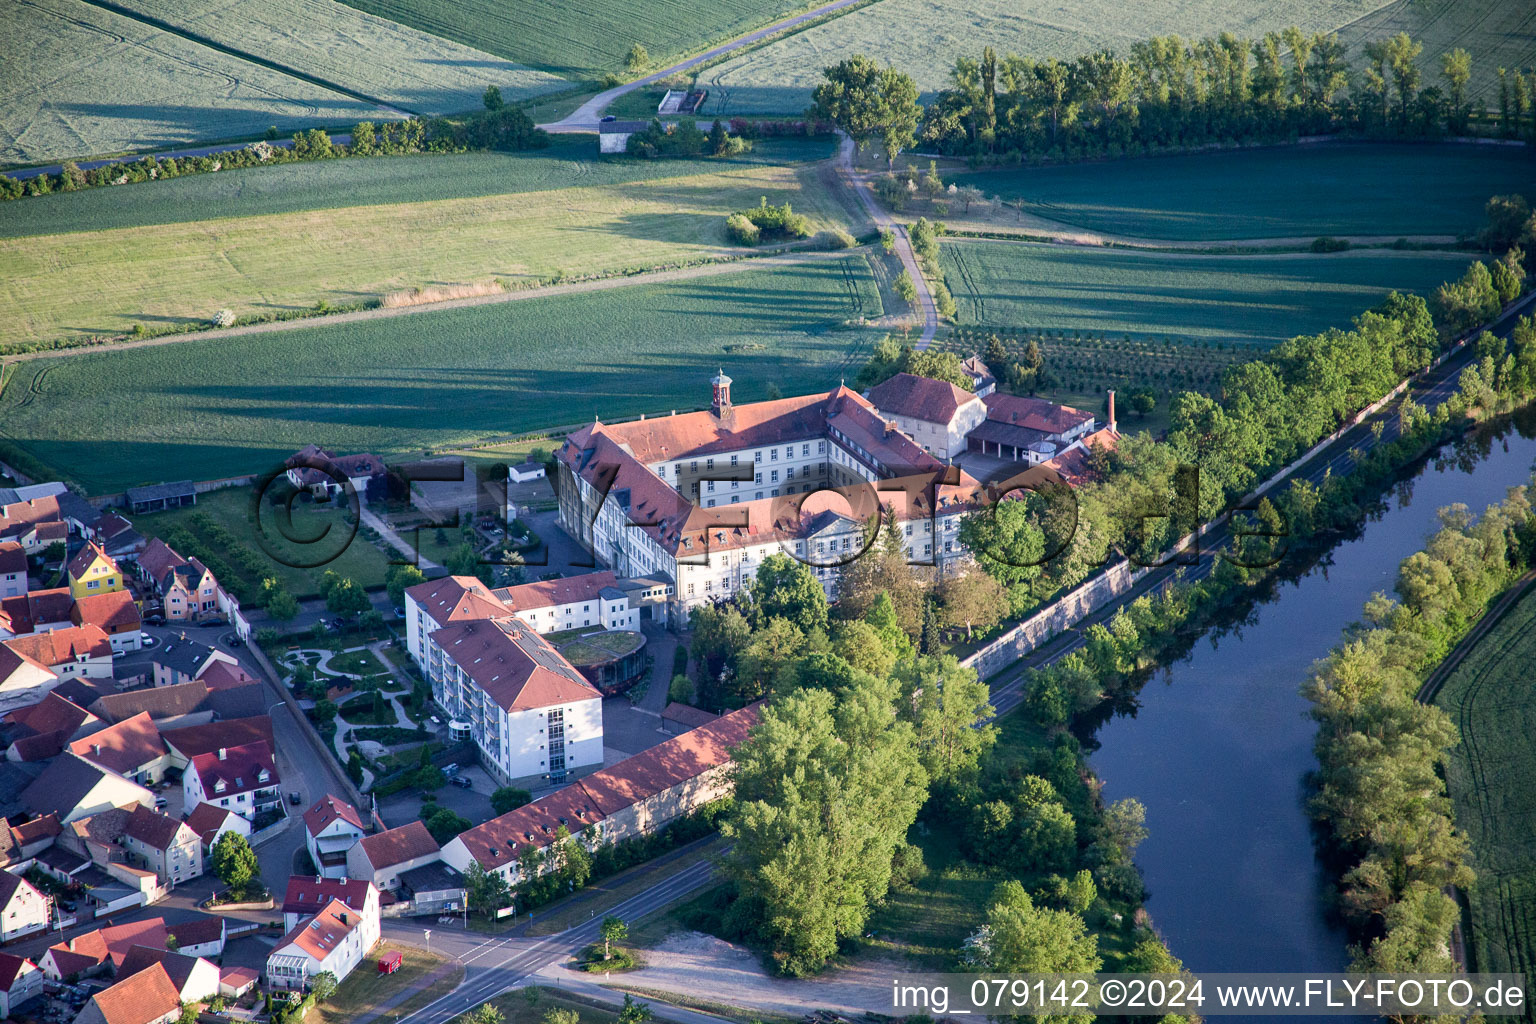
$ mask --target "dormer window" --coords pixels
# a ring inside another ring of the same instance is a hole
[[[226,785],[223,780],[218,780],[214,786],[214,793],[221,793],[225,791]]]

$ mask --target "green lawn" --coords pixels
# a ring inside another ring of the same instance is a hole
[[[557,191],[513,191],[489,195],[230,217],[228,209],[214,214],[221,219],[0,239],[0,315],[6,341],[52,339],[64,335],[128,332],[135,325],[205,323],[220,308],[242,315],[356,303],[399,289],[461,285],[521,287],[556,277],[643,269],[741,250],[726,238],[727,214],[760,201],[789,202],[819,229],[846,221],[842,206],[820,187],[814,166],[702,161],[673,168],[686,173],[655,179],[626,161],[611,184],[598,172],[596,184],[571,184]],[[436,163],[430,159],[361,161],[363,166],[454,167],[456,158]],[[536,165],[552,175],[565,172],[561,161],[543,159]]]
[[[344,1024],[365,1015],[391,1019],[397,1014],[403,1018],[452,991],[464,978],[465,966],[436,952],[393,942],[385,942],[369,955],[349,977],[337,987],[331,998],[313,1010],[310,1019],[318,1024]],[[402,966],[392,975],[379,975],[373,967],[377,959],[395,950],[402,953]],[[411,993],[406,999],[396,1005],[385,1007],[404,993]]]
[[[527,66],[569,77],[623,71],[632,44],[644,46],[655,66],[664,66],[668,59],[747,32],[801,6],[793,0],[723,0],[707,4],[680,5],[662,0],[638,0],[626,3],[615,0],[519,0],[511,5],[491,0],[352,0],[351,6],[503,56]]]
[[[536,428],[706,405],[709,376],[721,365],[737,380],[736,395],[741,401],[761,400],[773,384],[786,396],[834,386],[867,358],[874,332],[849,321],[882,314],[863,254],[823,262],[727,273],[703,278],[248,336],[233,342],[194,340],[128,350],[93,352],[20,364],[0,397],[0,435],[96,494],[173,476],[208,479],[264,470],[311,441],[338,452],[370,451],[397,456]]]
[[[1529,667],[1536,663],[1536,592],[1518,601],[1448,677],[1434,702],[1455,718],[1462,742],[1452,751],[1445,771],[1457,827],[1469,835],[1477,880],[1470,893],[1470,950],[1474,959],[1469,971],[1536,973],[1536,786],[1536,749],[1531,742],[1536,730],[1536,697]]]
[[[1427,292],[1463,272],[1470,256],[1456,253],[1359,250],[1332,255],[1203,256],[1009,242],[954,241],[943,244],[942,261],[962,324],[1042,330],[1196,338],[1247,344],[1270,344],[1333,326],[1346,327],[1353,316],[1380,301],[1390,289]]]
[[[276,576],[296,598],[315,596],[321,574],[328,569],[354,579],[365,587],[382,586],[389,562],[380,548],[353,533],[349,516],[335,506],[295,503],[291,523],[279,523],[271,506],[262,506],[259,526],[251,518],[252,489],[248,487],[233,487],[201,494],[195,507],[165,511],[134,517],[135,528],[148,538],[166,536],[178,527],[186,527],[212,555],[234,565],[218,541],[207,539],[193,518],[199,511],[232,533],[241,544],[259,558],[260,574],[236,570],[254,592],[262,576]],[[329,556],[332,560],[311,568],[302,566]],[[174,460],[163,465],[161,472],[177,464]],[[299,543],[317,537],[315,543]],[[194,552],[180,551],[186,557]]]
[[[233,170],[110,188],[63,192],[0,204],[0,238],[103,230],[393,204],[474,198],[710,174],[726,167],[793,163],[831,157],[836,143],[828,137],[758,140],[751,152],[724,161],[597,158],[592,135],[555,135],[549,148],[517,153],[477,153],[405,156],[304,162]]]
[[[1525,150],[1486,146],[1325,144],[1143,158],[1064,166],[995,169],[957,174],[951,180],[1023,205],[1024,212],[1095,231],[1155,239],[1194,240],[1351,235],[1381,236],[1474,233],[1482,224],[1484,203],[1491,194],[1536,191],[1536,163]]]
[[[804,110],[823,67],[854,54],[866,54],[912,75],[924,94],[947,87],[956,56],[979,58],[983,45],[993,46],[1000,57],[1010,52],[1037,58],[1069,58],[1107,48],[1125,55],[1133,43],[1153,35],[1175,33],[1190,39],[1229,31],[1237,35],[1256,36],[1294,24],[1310,31],[1334,29],[1376,8],[1375,0],[1283,0],[1239,5],[1215,0],[1155,0],[1134,4],[1105,0],[1084,0],[1066,5],[1058,0],[979,0],[961,5],[934,0],[884,0],[733,58],[700,74],[699,83],[712,91],[704,111],[797,113]]]
[[[385,116],[376,106],[252,63],[79,0],[13,0],[7,5],[0,37],[0,167],[140,148],[160,148],[202,140],[255,135],[274,125],[285,132],[312,125],[350,125],[361,119]]]
[[[361,676],[384,675],[388,670],[371,651],[365,650],[343,652],[332,657],[327,666],[330,671]]]

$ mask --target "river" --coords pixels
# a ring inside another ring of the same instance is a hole
[[[1535,432],[1527,428],[1468,442],[1427,465],[1396,488],[1354,538],[1344,541],[1299,577],[1283,583],[1240,627],[1198,642],[1186,659],[1158,671],[1141,690],[1134,707],[1105,721],[1096,731],[1091,763],[1105,784],[1105,800],[1134,797],[1146,805],[1149,836],[1136,855],[1150,893],[1147,906],[1156,927],[1188,969],[1209,972],[1314,972],[1346,969],[1348,936],[1325,912],[1327,880],[1315,857],[1305,806],[1304,775],[1315,765],[1311,747],[1316,730],[1299,689],[1311,664],[1329,652],[1375,590],[1391,592],[1400,560],[1419,549],[1436,526],[1436,509],[1458,501],[1477,511],[1504,498],[1508,487],[1528,481],[1536,455]]]

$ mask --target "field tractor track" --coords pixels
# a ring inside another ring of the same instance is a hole
[[[420,116],[421,112],[407,109],[340,84],[279,63],[252,53],[229,46],[156,17],[124,7],[109,0],[82,0],[94,7],[187,40],[198,45],[305,82],[394,113]]]
[[[955,264],[959,272],[972,307],[972,322],[980,324],[985,322],[985,304],[980,291],[975,282],[972,269],[962,247],[956,247],[951,250],[954,256]]]

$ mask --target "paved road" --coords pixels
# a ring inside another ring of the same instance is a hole
[[[1086,644],[1086,630],[1095,624],[1108,622],[1119,610],[1143,595],[1164,588],[1182,571],[1184,580],[1191,582],[1205,578],[1215,569],[1215,558],[1204,556],[1194,565],[1173,565],[1152,570],[1128,592],[997,675],[992,681],[992,703],[999,717],[1023,703],[1023,684],[1029,670],[1050,665]],[[1341,475],[1354,470],[1353,449],[1366,454],[1378,444],[1394,440],[1402,431],[1396,414],[1399,403],[1394,403],[1351,429],[1292,476],[1318,484],[1328,475]],[[1430,411],[1447,402],[1455,392],[1460,372],[1473,360],[1474,350],[1469,343],[1457,350],[1438,367],[1421,375],[1409,388],[1408,396]],[[1528,314],[1536,303],[1536,292],[1520,301],[1492,326],[1493,333],[1506,338],[1522,314]],[[1203,554],[1224,546],[1230,535],[1225,525],[1209,532],[1200,542]],[[1375,422],[1384,424],[1379,442],[1371,432]]]
[[[838,172],[857,195],[864,208],[878,229],[892,232],[895,240],[895,249],[915,287],[923,320],[923,330],[914,347],[919,350],[927,349],[936,333],[938,322],[936,307],[931,293],[913,250],[906,228],[892,218],[876,201],[866,178],[854,169],[852,159],[855,148],[854,140],[844,133],[841,140],[837,161]]]
[[[834,0],[803,13],[774,23],[644,77],[602,92],[585,102],[575,111],[559,121],[541,124],[537,126],[552,133],[589,132],[597,130],[603,110],[615,100],[635,90],[643,88],[674,74],[686,71],[720,56],[757,42],[776,33],[795,27],[834,11],[859,3],[864,0]]]

